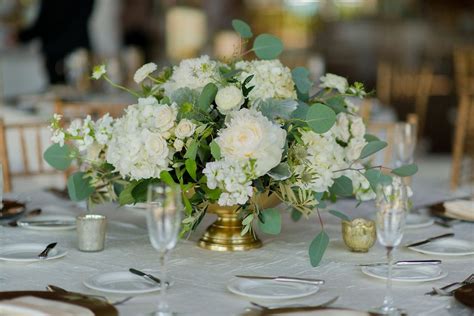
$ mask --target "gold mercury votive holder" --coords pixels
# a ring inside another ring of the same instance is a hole
[[[95,252],[104,250],[107,223],[107,219],[105,215],[92,214],[84,214],[76,217],[76,224],[78,247],[79,251],[90,252]]]
[[[371,220],[367,220],[362,218],[356,218],[351,221],[343,220],[342,223],[342,233],[344,242],[348,248],[352,251],[357,252],[367,252],[374,244],[376,240],[376,229],[375,222]]]

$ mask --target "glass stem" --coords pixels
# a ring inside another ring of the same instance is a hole
[[[167,251],[164,251],[160,253],[160,272],[161,285],[160,289],[159,306],[158,304],[159,311],[165,311],[165,312],[169,310],[169,307],[167,301],[167,274],[166,267]]]
[[[392,279],[393,259],[393,247],[386,247],[387,251],[388,269],[388,273],[386,285],[386,292],[383,305],[386,307],[392,307],[394,302],[393,303],[392,288]]]

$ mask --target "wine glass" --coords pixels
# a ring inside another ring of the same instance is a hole
[[[414,158],[414,154],[417,140],[417,129],[415,124],[411,123],[404,122],[400,122],[395,125],[394,134],[394,141],[395,163],[395,167],[399,167],[403,165],[413,163]]]
[[[379,184],[376,189],[376,205],[378,210],[376,216],[377,238],[380,244],[386,247],[388,266],[388,271],[386,287],[386,293],[382,307],[375,308],[377,313],[391,315],[400,315],[399,310],[394,306],[394,302],[392,294],[392,285],[393,251],[400,243],[402,239],[404,231],[405,221],[407,210],[407,195],[406,186],[400,177],[393,177],[392,182]]]
[[[173,315],[167,303],[166,295],[168,283],[166,273],[166,261],[169,251],[173,249],[177,242],[180,229],[181,219],[181,213],[183,209],[181,189],[177,186],[169,186],[162,183],[157,184],[150,184],[148,187],[147,205],[148,209],[147,216],[147,222],[149,237],[152,245],[160,254],[161,287],[160,292],[160,299],[157,310],[153,315]]]

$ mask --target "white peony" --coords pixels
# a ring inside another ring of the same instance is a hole
[[[216,61],[210,60],[209,56],[205,55],[198,58],[186,59],[181,61],[179,65],[173,67],[173,73],[167,82],[163,84],[166,96],[170,96],[175,91],[181,88],[189,88],[201,92],[202,88],[209,83],[219,84],[222,80],[221,75],[219,71],[220,63]]]
[[[218,90],[215,99],[219,112],[223,114],[227,114],[233,110],[238,110],[244,104],[245,100],[243,95],[242,90],[234,86],[228,86]]]
[[[286,139],[286,131],[276,124],[271,122],[258,111],[246,109],[242,109],[228,116],[228,120],[224,129],[220,131],[219,137],[215,139],[220,148],[223,157],[230,160],[248,161],[250,159],[254,159],[256,163],[255,171],[257,176],[261,176],[265,174],[280,163]]]
[[[256,60],[252,61],[241,61],[236,64],[236,69],[241,69],[242,71],[239,75],[238,79],[242,82],[251,75],[254,76],[246,86],[254,86],[253,90],[248,94],[250,100],[273,98],[280,99],[296,99],[297,95],[294,87],[294,83],[292,79],[291,70],[283,65],[279,60]]]
[[[175,129],[175,134],[177,138],[182,139],[192,136],[194,134],[196,127],[194,123],[187,119],[182,119],[178,124]]]
[[[345,93],[348,87],[348,82],[346,78],[334,74],[328,73],[326,75],[321,77],[320,80],[321,82],[320,87],[322,88],[326,88],[335,89],[339,92],[341,93]]]
[[[133,78],[136,83],[138,84],[142,82],[144,80],[152,73],[157,70],[157,65],[154,63],[150,62],[150,63],[145,64],[136,71]]]

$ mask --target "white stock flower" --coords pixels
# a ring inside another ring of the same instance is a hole
[[[136,71],[134,75],[133,80],[138,84],[140,83],[147,78],[147,76],[157,70],[157,65],[154,63],[150,62],[150,63],[145,64]]]
[[[175,134],[177,138],[182,139],[189,137],[193,135],[196,128],[196,126],[194,123],[187,119],[182,119],[178,124],[175,129]]]
[[[349,129],[349,122],[348,115],[344,113],[340,113],[337,117],[336,123],[334,129],[333,127],[334,133],[339,140],[345,143],[347,143],[351,135]]]
[[[65,133],[62,130],[58,129],[59,130],[54,130],[52,135],[51,137],[51,141],[60,145],[61,147],[64,146],[65,137]]]
[[[226,127],[220,131],[219,135],[216,139],[216,143],[220,146],[222,157],[231,160],[248,161],[253,158],[256,163],[255,169],[257,176],[261,176],[265,174],[280,163],[286,139],[286,131],[276,124],[271,122],[258,111],[246,109],[242,109],[228,116],[229,120],[226,123]]]
[[[363,138],[365,134],[366,130],[365,124],[364,123],[361,117],[356,116],[352,116],[350,130],[353,137],[359,138]]]
[[[297,95],[294,87],[294,83],[292,79],[291,70],[283,65],[279,60],[256,60],[252,61],[241,61],[236,64],[236,69],[241,69],[242,71],[238,77],[241,82],[251,75],[254,76],[246,86],[254,86],[253,90],[248,94],[250,100],[273,98],[280,99],[296,99]]]
[[[228,86],[223,88],[219,89],[216,95],[215,100],[217,107],[220,113],[224,114],[228,114],[231,110],[238,110],[242,106],[245,101],[243,94],[241,89],[235,86]]]
[[[321,77],[320,80],[321,82],[320,87],[322,88],[326,88],[335,89],[339,92],[341,93],[345,93],[348,87],[348,82],[346,78],[334,74],[328,73],[326,75]]]
[[[216,61],[210,60],[209,56],[205,55],[198,58],[186,59],[182,60],[179,65],[173,67],[173,73],[167,82],[163,84],[164,89],[167,96],[170,96],[172,93],[180,88],[189,88],[201,92],[202,88],[209,83],[217,83],[221,82],[221,75],[219,71],[220,63]]]
[[[99,65],[94,66],[92,76],[93,79],[98,80],[102,78],[106,73],[106,66],[103,64]]]

